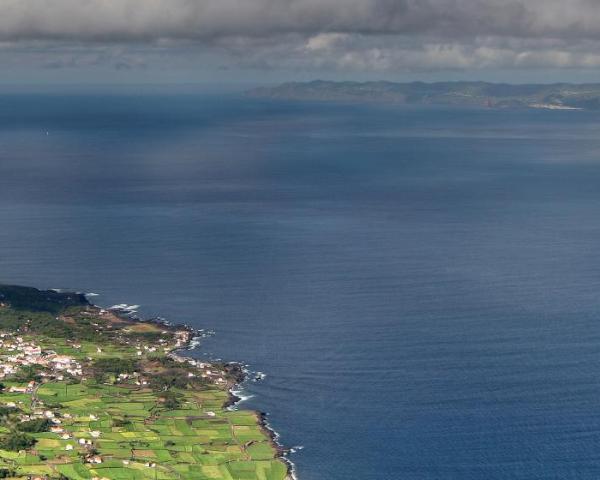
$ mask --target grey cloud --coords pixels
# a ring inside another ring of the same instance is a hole
[[[0,50],[12,50],[49,68],[84,68],[89,65],[108,64],[118,69],[145,68],[147,62],[163,62],[163,66],[196,58],[197,51],[218,58],[219,68],[293,69],[304,70],[383,71],[425,71],[441,69],[528,68],[600,68],[600,7],[596,0],[0,0]]]
[[[425,34],[446,37],[473,35],[486,35],[532,37],[595,37],[600,35],[600,8],[591,0],[0,0],[0,39],[8,40],[31,39],[68,39],[80,41],[158,41],[162,39],[199,39],[232,36],[269,36],[289,33],[312,34],[331,32],[371,34]]]
[[[436,39],[377,36],[366,37],[353,34],[319,34],[309,38],[301,45],[291,40],[266,47],[248,50],[230,42],[224,50],[235,56],[238,62],[249,68],[301,70],[323,70],[369,72],[418,72],[440,70],[479,70],[489,68],[515,69],[534,68],[600,68],[600,41],[576,42],[544,39],[520,41],[513,39],[499,39],[495,37],[480,37],[475,42],[461,41],[443,41]]]

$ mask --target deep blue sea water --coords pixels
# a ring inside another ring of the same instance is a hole
[[[142,303],[141,312],[216,330],[197,354],[247,362],[268,377],[247,387],[253,397],[245,406],[266,410],[285,445],[306,447],[293,456],[301,480],[542,479],[596,479],[600,477],[600,116],[596,113],[565,111],[509,111],[304,104],[193,95],[129,94],[0,94],[0,281],[97,292],[99,304]]]

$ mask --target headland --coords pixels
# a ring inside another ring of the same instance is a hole
[[[0,477],[19,479],[124,480],[195,479],[232,480],[283,480],[291,476],[291,470],[265,421],[260,412],[228,409],[237,400],[230,391],[243,380],[244,374],[240,364],[199,361],[181,354],[191,343],[195,333],[190,327],[155,321],[143,321],[122,313],[92,305],[84,295],[0,284]]]

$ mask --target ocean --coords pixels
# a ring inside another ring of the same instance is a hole
[[[286,447],[304,447],[291,455],[300,480],[597,479],[600,473],[600,118],[596,112],[468,109],[297,103],[224,96],[159,92],[77,92],[0,94],[0,281],[49,288],[65,288],[98,293],[91,300],[106,307],[116,303],[141,304],[140,313],[215,331],[192,355],[245,362],[265,379],[245,385],[242,407],[263,409]]]

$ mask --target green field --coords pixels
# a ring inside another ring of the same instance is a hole
[[[101,315],[95,307],[69,305],[56,317],[56,302],[53,297],[51,317],[40,313],[39,301],[34,312],[28,312],[21,302],[18,310],[6,304],[0,306],[0,331],[6,335],[0,348],[0,362],[17,362],[17,372],[3,377],[0,398],[0,475],[6,478],[79,479],[146,479],[283,480],[289,473],[255,412],[224,410],[233,380],[227,367],[222,365],[198,365],[170,355],[181,332],[153,324],[138,324],[110,315]],[[24,365],[14,354],[28,347],[41,347],[42,353],[35,357],[44,365]],[[83,373],[67,374],[51,363],[62,356],[79,368]],[[32,444],[21,448],[9,442],[24,438]],[[35,332],[37,323],[44,326]]]

